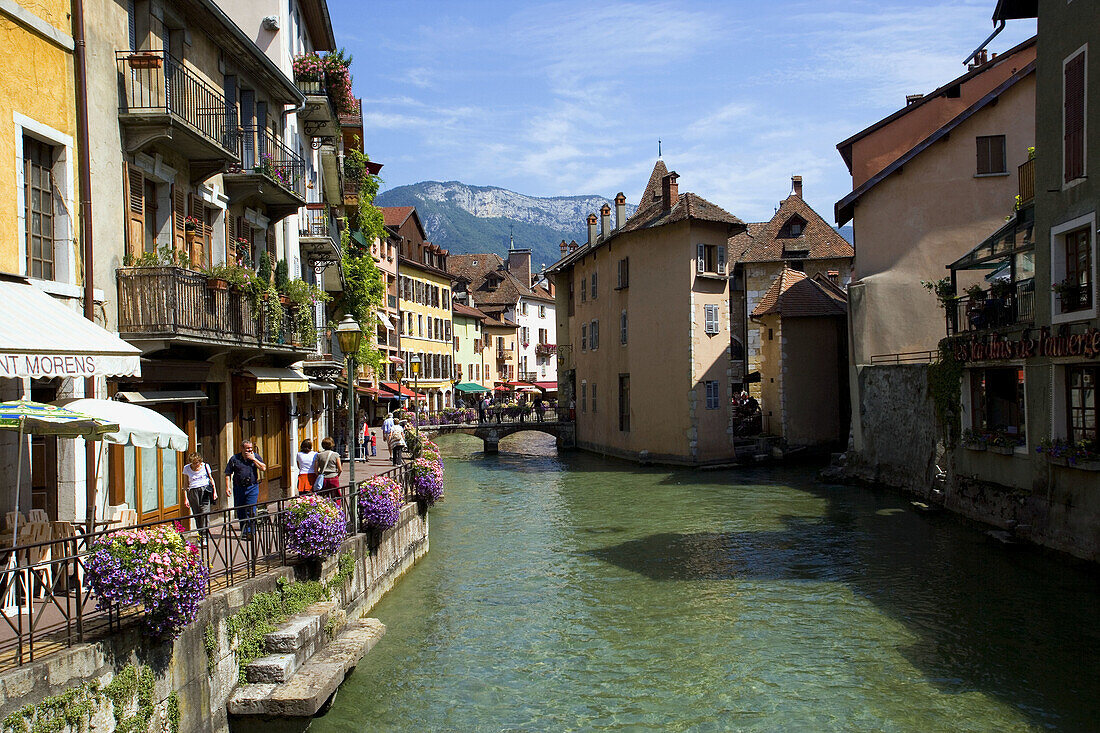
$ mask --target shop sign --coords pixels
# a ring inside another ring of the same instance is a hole
[[[63,355],[44,353],[27,353],[23,354],[0,354],[0,377],[36,378],[96,376],[96,357],[92,355]]]
[[[1055,335],[1051,334],[1049,327],[1042,327],[1037,337],[1032,337],[1027,330],[1015,341],[996,334],[983,337],[973,337],[954,340],[952,346],[955,359],[961,362],[1029,359],[1035,357],[1078,357],[1095,358],[1100,357],[1100,329],[1090,328],[1083,333],[1072,334],[1065,330]]]

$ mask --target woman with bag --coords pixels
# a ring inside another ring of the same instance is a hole
[[[313,471],[315,478],[313,486],[315,491],[322,493],[338,500],[339,479],[342,469],[341,457],[334,451],[335,441],[330,437],[325,437],[321,443],[322,451],[318,452],[314,458]]]
[[[188,486],[183,497],[184,505],[191,511],[194,516],[196,527],[199,531],[200,545],[206,547],[209,535],[207,514],[213,510],[213,505],[217,500],[216,486],[209,465],[204,462],[200,452],[191,452],[188,457],[190,463],[182,468],[183,473],[188,480]]]
[[[299,495],[306,494],[313,491],[313,485],[316,479],[314,472],[314,465],[317,454],[313,449],[311,440],[307,439],[302,441],[299,451],[296,456],[296,460],[298,471],[298,485],[297,490]]]

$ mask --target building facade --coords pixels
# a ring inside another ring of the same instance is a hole
[[[746,228],[740,220],[694,193],[678,193],[677,173],[669,173],[662,160],[657,162],[635,213],[627,220],[625,195],[616,197],[616,222],[612,229],[610,207],[588,217],[588,240],[548,269],[556,288],[559,403],[575,403],[577,444],[589,450],[636,459],[695,465],[726,462],[734,457],[728,255],[728,240]]]
[[[414,207],[382,207],[383,217],[391,239],[397,244],[399,329],[401,358],[407,384],[419,392],[421,402],[433,412],[454,405],[454,355],[451,298],[451,276],[448,270],[448,252],[429,242]],[[420,359],[419,373],[414,380],[412,355]]]
[[[458,302],[452,302],[452,309],[454,336],[454,353],[456,390],[467,393],[458,395],[459,398],[474,398],[482,392],[474,387],[490,389],[494,386],[490,376],[490,351],[486,346],[486,337],[482,327],[487,317],[480,311]]]

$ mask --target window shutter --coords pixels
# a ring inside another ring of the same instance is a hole
[[[989,138],[980,136],[976,138],[976,154],[977,158],[976,165],[976,173],[980,175],[989,173],[991,169],[989,150]]]
[[[629,287],[629,258],[624,258],[623,263],[623,287]]]
[[[627,317],[627,313],[624,309],[621,314],[621,318],[620,329],[621,331],[620,336],[621,344],[627,344],[627,331],[628,333],[627,324],[628,322]]]
[[[1064,66],[1064,180],[1068,182],[1084,176],[1084,130],[1085,126],[1084,111],[1084,70],[1085,53],[1081,52]]]
[[[271,260],[272,268],[273,272],[278,259],[276,248],[275,233],[274,226],[269,226],[265,232],[265,242],[267,251]]]
[[[185,187],[177,183],[172,183],[173,244],[176,251],[181,253],[185,251],[186,245],[185,225],[187,194]]]
[[[129,50],[133,51],[137,51],[136,22],[136,13],[135,0],[128,0],[127,6],[128,24],[128,34]]]
[[[701,244],[697,244],[697,273],[705,273],[705,245]]]
[[[144,249],[144,216],[145,212],[144,191],[144,176],[141,170],[132,165],[128,165],[124,170],[127,178],[126,189],[128,193],[127,222],[128,249],[131,255],[140,255]]]
[[[718,247],[717,252],[717,270],[718,274],[722,275],[726,274],[726,247],[723,245]]]

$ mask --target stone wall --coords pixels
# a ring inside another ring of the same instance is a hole
[[[937,430],[933,401],[928,386],[927,365],[879,365],[858,367],[858,406],[861,419],[852,423],[861,430],[862,450],[848,452],[846,466],[848,475],[858,480],[902,488],[927,496],[933,487],[936,476]]]
[[[239,667],[226,630],[229,617],[246,605],[256,593],[276,591],[280,581],[328,580],[336,576],[338,555],[350,552],[355,560],[355,572],[336,598],[352,619],[370,610],[407,570],[428,551],[428,517],[419,513],[416,504],[404,505],[398,526],[382,534],[377,548],[370,551],[368,534],[347,539],[338,554],[319,566],[304,563],[277,568],[237,586],[212,594],[202,605],[198,618],[170,644],[152,645],[132,626],[96,642],[81,644],[37,662],[0,674],[0,721],[28,705],[56,700],[65,691],[84,686],[106,687],[126,665],[152,669],[154,676],[150,730],[174,733],[169,711],[178,701],[180,733],[224,733],[227,729],[226,701],[238,683]],[[61,723],[54,733],[114,733],[117,727],[108,700],[103,700],[89,716],[90,724],[85,731]]]

